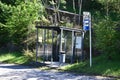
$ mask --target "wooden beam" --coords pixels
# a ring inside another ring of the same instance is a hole
[[[60,10],[56,10],[59,12],[71,15],[75,16],[79,16],[79,14],[74,13],[62,10],[58,9]],[[45,9],[50,10],[54,12],[54,9],[52,8],[47,8]]]

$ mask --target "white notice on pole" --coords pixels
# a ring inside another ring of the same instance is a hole
[[[82,37],[78,36],[80,37],[76,37],[76,48],[78,49],[82,49]]]

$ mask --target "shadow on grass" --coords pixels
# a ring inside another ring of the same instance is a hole
[[[13,69],[28,69],[40,67],[46,66],[46,64],[40,63],[35,63],[37,62],[30,64],[6,64],[4,63],[0,64],[0,68],[4,68]]]
[[[22,65],[29,67],[30,68],[34,68],[46,66],[47,64],[42,63],[33,61],[33,59],[29,57],[24,56],[22,53],[18,53],[14,52],[15,53],[4,53],[0,54],[0,62],[6,64],[7,63],[11,64],[9,63],[16,64],[18,65],[4,66],[0,66],[1,67],[8,68],[14,68],[19,69],[19,66],[24,66]],[[13,66],[14,67],[12,67],[12,66]]]

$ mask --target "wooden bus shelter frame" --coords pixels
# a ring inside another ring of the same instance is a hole
[[[60,50],[59,48],[59,53],[60,55],[63,51],[62,50],[62,41],[63,31],[69,32],[73,32],[72,33],[71,37],[72,36],[71,46],[72,44],[71,51],[72,51],[71,62],[72,64],[74,61],[73,57],[75,50],[74,49],[75,43],[74,45],[75,41],[75,33],[79,33],[84,34],[84,31],[82,29],[70,28],[63,27],[55,26],[36,26],[36,30],[37,28],[36,32],[37,36],[36,47],[36,63],[38,60],[38,36],[39,38],[38,33],[38,29],[45,29],[52,30],[52,51],[52,53],[54,49],[53,48],[53,38],[54,32],[53,31],[57,31],[58,34],[60,34],[60,39],[59,37],[60,41],[59,46]],[[55,55],[51,54],[51,63],[53,60],[53,56]],[[44,52],[45,54],[45,50],[44,48]],[[45,33],[44,35],[46,35]],[[43,45],[45,45],[44,43]],[[82,36],[81,35],[81,37],[82,37]]]

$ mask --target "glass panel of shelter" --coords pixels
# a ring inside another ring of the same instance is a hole
[[[65,59],[66,59],[65,63],[66,62],[70,63],[71,61],[72,51],[71,47],[72,49],[72,43],[71,45],[72,37],[71,35],[73,34],[69,31],[63,30],[62,44],[62,51],[64,51],[66,56]]]
[[[66,57],[65,58],[66,61],[65,62],[71,63],[79,61],[81,61],[83,56],[82,55],[82,33],[80,32],[70,31],[64,30],[63,29],[62,34],[63,32],[61,42],[62,44],[61,45],[62,47],[60,51],[61,53],[61,51],[65,53]],[[77,41],[80,43],[76,43],[76,39]],[[78,44],[78,48],[77,45],[76,44]]]
[[[47,61],[51,60],[52,55],[51,57],[52,53],[52,47],[53,49],[52,40],[52,30],[44,29],[39,29],[38,34],[38,44],[39,42],[38,49],[38,57],[41,56],[43,60],[43,61]],[[54,43],[54,39],[53,37],[53,41]],[[54,38],[54,35],[53,36]]]
[[[80,33],[76,32],[75,35],[75,45],[74,50],[75,48],[74,55],[75,60],[74,61],[76,62],[84,60],[83,59],[83,38],[82,33]]]

